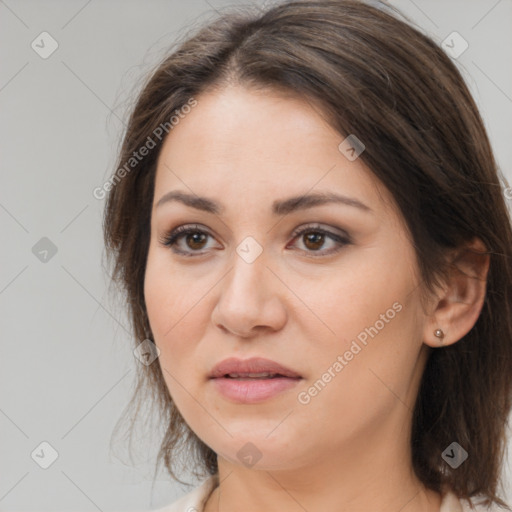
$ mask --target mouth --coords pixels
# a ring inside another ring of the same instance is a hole
[[[293,388],[302,380],[299,376],[298,378],[285,377],[281,375],[269,376],[263,376],[251,377],[247,376],[239,377],[233,377],[227,376],[211,379],[212,384],[218,393],[225,399],[231,402],[239,404],[255,404],[277,398]]]
[[[281,377],[290,378],[302,378],[297,372],[274,361],[267,359],[254,357],[246,360],[234,358],[228,358],[215,365],[208,377],[211,378],[239,378],[243,379],[262,378],[277,378]]]
[[[295,387],[302,378],[297,372],[271,360],[260,358],[255,358],[244,360],[231,358],[223,361],[214,367],[209,377],[218,392],[225,398],[232,402],[250,404],[265,401],[275,397],[285,391]]]
[[[235,373],[227,374],[220,378],[234,379],[237,380],[251,380],[256,379],[261,380],[265,379],[288,378],[292,378],[281,374],[264,372],[262,373]]]

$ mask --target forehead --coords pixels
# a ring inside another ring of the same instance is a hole
[[[240,87],[230,87],[217,92],[210,92],[197,97],[197,106],[174,127],[165,141],[164,148],[178,156],[185,151],[188,162],[195,157],[204,158],[207,152],[212,159],[234,158],[246,160],[260,158],[264,159],[270,156],[277,164],[283,160],[296,159],[302,155],[309,154],[309,161],[319,158],[313,151],[321,142],[324,150],[331,145],[331,151],[336,150],[338,136],[327,125],[318,110],[314,110],[307,101],[268,91],[249,91]],[[304,138],[311,143],[304,147]],[[331,132],[330,137],[326,140],[326,132]]]
[[[390,195],[360,159],[350,161],[339,151],[339,145],[345,138],[329,124],[318,104],[280,91],[255,91],[237,87],[229,87],[220,91],[209,92],[196,97],[197,105],[175,125],[165,140],[158,159],[155,189],[155,202],[164,193],[173,188],[190,191],[197,194],[222,196],[245,193],[252,196],[259,194],[263,197],[278,196],[319,188],[358,196],[362,201],[392,205]]]

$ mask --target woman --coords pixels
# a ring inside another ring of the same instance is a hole
[[[206,478],[200,486],[164,511],[364,511],[451,512],[469,510],[471,497],[485,505],[508,506],[498,495],[511,393],[512,331],[512,231],[495,161],[479,112],[457,68],[434,42],[386,10],[352,0],[283,3],[262,14],[225,13],[192,36],[162,62],[143,88],[129,121],[105,213],[105,240],[114,262],[114,277],[126,288],[136,340],[147,353],[135,397],[150,390],[167,426],[159,456],[174,479],[179,468]]]

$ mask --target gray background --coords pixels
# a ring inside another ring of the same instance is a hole
[[[121,445],[114,456],[109,449],[110,433],[131,395],[137,361],[133,356],[123,304],[111,299],[103,267],[101,216],[104,201],[95,199],[92,193],[114,171],[115,157],[126,112],[140,81],[162,55],[163,51],[187,30],[226,6],[242,4],[223,0],[165,1],[0,1],[0,102],[1,158],[0,219],[2,242],[0,273],[0,328],[3,352],[0,361],[0,510],[68,510],[85,511],[142,510],[165,505],[189,489],[172,482],[162,471],[152,483],[156,445],[148,447],[146,438],[138,443],[142,455],[131,462]],[[512,0],[439,1],[401,0],[392,1],[439,43],[456,30],[470,45],[457,61],[484,116],[499,165],[510,181],[512,174]],[[57,460],[45,471],[30,456],[43,440],[51,444],[59,454]],[[30,45],[45,30],[58,42],[58,50],[44,60]],[[511,456],[504,476],[511,482]],[[48,241],[39,241],[46,236],[57,250],[53,256]],[[507,500],[512,502],[512,487],[507,488]]]

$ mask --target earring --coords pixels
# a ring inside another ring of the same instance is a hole
[[[443,339],[444,337],[445,336],[443,331],[441,330],[443,329],[436,329],[434,332],[434,336],[439,337],[437,338]]]

